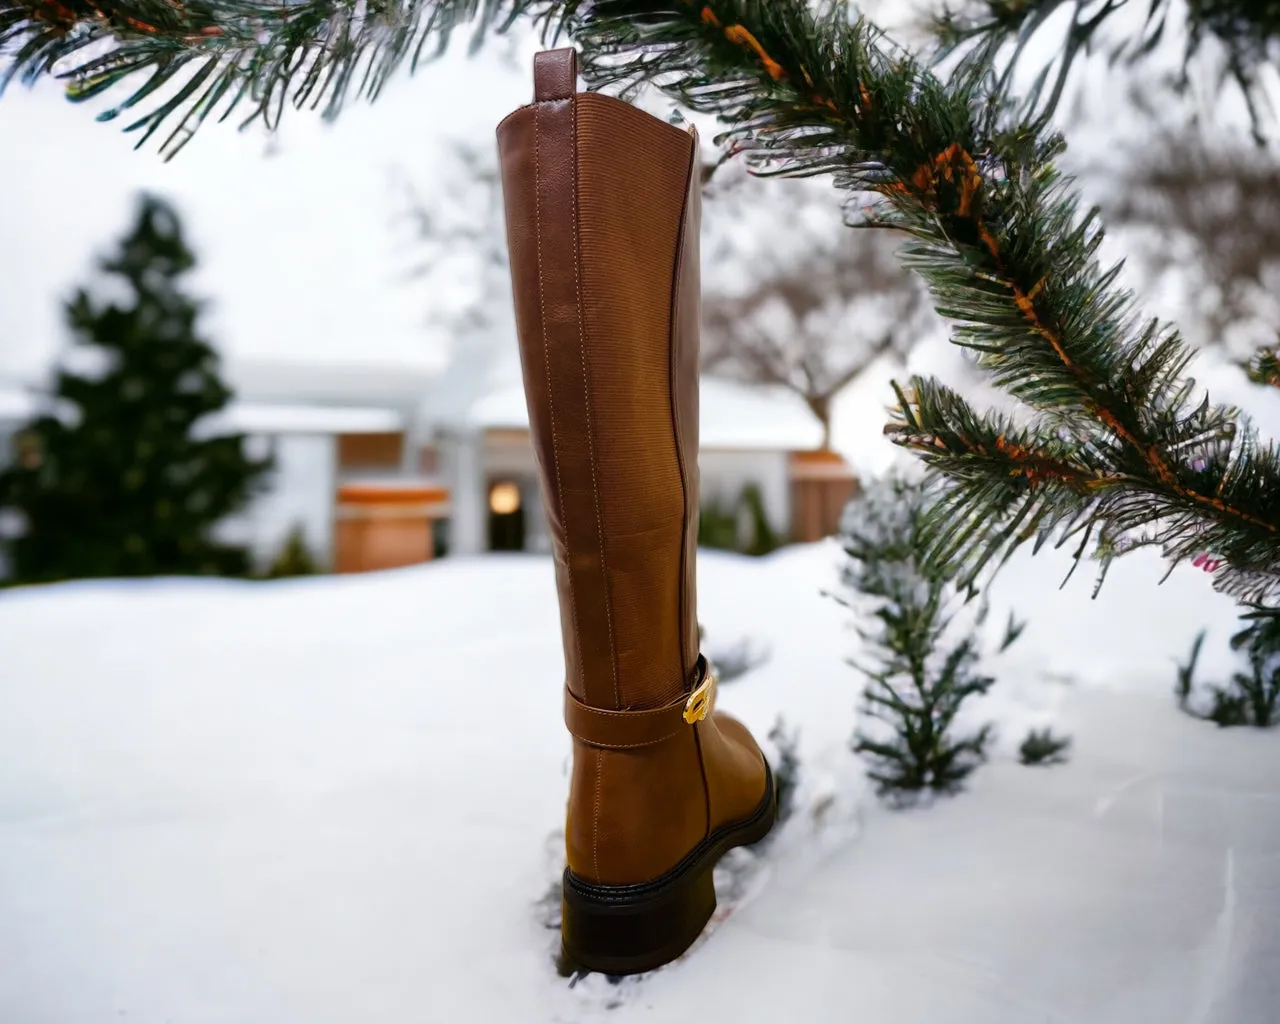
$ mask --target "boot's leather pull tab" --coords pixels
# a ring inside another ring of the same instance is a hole
[[[535,102],[540,102],[570,99],[575,94],[577,86],[577,66],[576,51],[573,47],[537,52],[534,57],[534,76]]]

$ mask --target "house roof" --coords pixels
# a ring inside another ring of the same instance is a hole
[[[391,432],[404,430],[404,416],[395,410],[373,407],[332,406],[235,402],[201,426],[206,429],[265,434],[353,434]],[[0,386],[0,424],[21,424],[41,410],[41,397],[38,393],[18,387]]]
[[[404,415],[394,410],[379,408],[305,405],[273,405],[236,401],[215,418],[218,428],[257,434],[352,434],[394,432],[405,428]]]
[[[713,378],[702,378],[700,392],[700,446],[704,449],[786,450],[809,450],[819,446],[822,438],[821,427],[802,401],[789,392],[744,385]],[[470,424],[479,429],[529,427],[526,401],[522,388],[512,388],[493,393],[475,404],[470,413]]]
[[[324,405],[407,408],[416,405],[438,377],[439,371],[424,365],[346,361],[298,360],[293,362],[258,360],[227,359],[224,364],[224,375],[237,394],[246,402],[276,405]]]
[[[700,424],[702,448],[809,450],[818,447],[822,441],[822,427],[801,399],[790,392],[749,386],[712,378],[703,378],[701,385],[701,409]]]

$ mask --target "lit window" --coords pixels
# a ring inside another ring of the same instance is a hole
[[[503,482],[494,485],[490,490],[489,499],[489,507],[494,514],[503,515],[511,514],[519,510],[521,503],[519,488],[512,482]]]

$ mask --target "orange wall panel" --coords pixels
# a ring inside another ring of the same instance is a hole
[[[340,470],[387,470],[398,469],[401,465],[404,447],[404,435],[400,432],[340,435],[338,439],[338,461]]]

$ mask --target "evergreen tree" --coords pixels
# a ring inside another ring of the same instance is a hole
[[[454,30],[476,22],[475,46],[489,29],[504,31],[523,17],[539,21],[548,35],[566,30],[587,48],[609,55],[643,47],[647,61],[656,45],[688,43],[701,22],[708,42],[722,31],[718,45],[708,48],[704,76],[738,86],[719,98],[707,87],[708,101],[735,103],[779,84],[784,95],[797,81],[818,87],[805,94],[806,101],[825,101],[826,63],[811,62],[808,76],[797,76],[790,47],[778,46],[772,31],[782,22],[801,29],[831,63],[848,60],[839,31],[813,14],[808,0],[408,0],[392,5],[369,6],[356,0],[314,0],[285,7],[257,0],[0,0],[0,50],[16,57],[7,75],[30,83],[66,68],[68,97],[83,101],[134,78],[135,92],[99,119],[110,120],[140,108],[149,110],[125,129],[145,133],[140,145],[166,124],[177,122],[160,147],[171,156],[184,146],[203,122],[221,107],[220,120],[239,110],[274,127],[285,104],[318,108],[334,118],[352,98],[376,98],[392,75],[444,53]],[[1261,81],[1280,48],[1280,5],[1271,0],[1085,0],[937,0],[935,26],[941,58],[974,42],[991,50],[1004,43],[1017,43],[1003,86],[1030,38],[1061,8],[1073,14],[1052,64],[1044,68],[1026,106],[1029,117],[1052,114],[1076,55],[1097,47],[1100,27],[1123,8],[1139,10],[1131,35],[1112,44],[1112,60],[1139,61],[1181,27],[1188,65],[1212,41],[1226,52],[1224,73],[1240,86],[1259,134],[1265,105]],[[754,57],[759,77],[737,74],[744,64],[729,57],[734,46]],[[753,111],[737,105],[735,121],[749,120]],[[186,85],[175,91],[162,87],[186,76]],[[854,88],[868,84],[856,76],[848,81]],[[841,1],[841,21],[850,21]]]
[[[114,254],[99,263],[102,273],[128,288],[128,301],[100,302],[81,288],[66,306],[66,318],[73,334],[75,363],[91,356],[95,372],[58,371],[51,410],[27,425],[19,434],[19,457],[0,474],[0,508],[16,512],[22,524],[21,534],[9,541],[9,560],[14,583],[40,583],[77,578],[173,575],[246,575],[250,566],[246,550],[220,543],[210,535],[216,523],[244,507],[269,465],[246,456],[242,435],[202,436],[203,420],[225,407],[231,394],[219,378],[216,352],[196,332],[199,304],[182,294],[178,280],[195,265],[174,210],[156,198],[143,196],[135,225]]]
[[[987,724],[962,734],[956,718],[968,698],[986,693],[996,680],[977,671],[980,652],[977,629],[986,616],[983,604],[967,605],[954,586],[921,561],[920,537],[935,487],[897,475],[874,482],[848,506],[840,537],[849,560],[842,576],[851,596],[845,603],[861,613],[865,602],[873,624],[857,630],[867,647],[869,665],[854,664],[868,679],[862,709],[871,721],[856,732],[852,748],[869,762],[868,774],[880,794],[902,801],[924,791],[953,792],[984,759],[993,728]],[[960,617],[976,607],[977,611],[967,623]]]
[[[722,495],[714,495],[700,507],[698,542],[699,547],[732,551],[759,557],[769,554],[781,547],[781,542],[770,524],[761,489],[757,483],[746,483],[735,502],[724,502]]]
[[[717,495],[702,503],[699,512],[698,547],[718,550],[737,551],[739,547],[739,515],[736,506],[728,505]]]
[[[1265,143],[1268,107],[1263,70],[1280,55],[1280,4],[1273,0],[1187,0],[1183,5],[1171,0],[962,0],[957,5],[947,4],[933,24],[944,58],[974,42],[988,46],[1017,43],[1004,71],[1007,84],[1034,35],[1061,32],[1049,52],[1054,55],[1025,101],[1041,117],[1054,113],[1077,55],[1099,49],[1108,54],[1110,66],[1131,65],[1144,60],[1166,40],[1181,38],[1184,67],[1169,82],[1177,93],[1186,93],[1191,85],[1189,68],[1210,42],[1222,53],[1220,79],[1233,81],[1248,110],[1256,143]],[[1131,22],[1133,33],[1104,40],[1103,27],[1126,6],[1143,9]],[[1071,13],[1070,20],[1050,18],[1059,11]]]
[[[745,546],[745,553],[758,556],[767,555],[782,546],[769,521],[762,491],[757,483],[752,482],[744,485],[739,501],[740,514],[746,519],[748,542]]]

